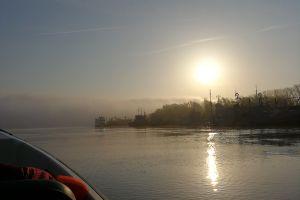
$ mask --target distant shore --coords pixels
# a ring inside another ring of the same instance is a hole
[[[196,129],[238,129],[295,129],[299,128],[300,130],[300,125],[288,126],[290,125],[282,126],[277,125],[261,126],[215,126],[217,125],[211,126],[194,126],[176,125],[170,125],[152,126],[148,125],[142,126],[131,126],[128,125],[124,126],[109,126],[99,127],[95,129],[108,128],[134,128],[138,129],[153,128],[159,128],[172,129],[177,128]]]
[[[221,97],[219,96],[217,101],[214,101],[205,99],[201,102],[192,101],[179,104],[167,104],[149,114],[145,112],[139,112],[133,119],[125,118],[113,118],[106,122],[104,126],[111,127],[127,126],[136,127],[155,127],[172,128],[177,127],[200,128],[210,127],[213,128],[247,128],[251,129],[256,128],[287,128],[300,127],[300,84],[293,87],[282,89],[278,89],[271,91],[258,92],[254,95],[243,97],[236,92],[234,99]]]

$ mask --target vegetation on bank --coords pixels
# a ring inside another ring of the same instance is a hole
[[[161,108],[157,109],[153,112],[147,115],[145,113],[141,112],[132,120],[128,118],[120,118],[114,117],[106,121],[104,117],[95,118],[95,127],[123,127],[127,126],[140,127],[150,126],[157,127],[175,127],[179,126],[192,127],[214,126],[219,127],[256,127],[300,127],[300,84],[293,87],[283,89],[271,90],[266,91],[249,96],[242,97],[237,91],[232,99],[218,96],[217,101],[210,101],[205,99],[201,102],[190,101],[186,103],[165,105]]]
[[[267,127],[276,126],[280,127],[287,126],[300,126],[300,84],[293,87],[275,90],[270,90],[250,96],[243,97],[236,93],[233,99],[218,97],[218,101],[211,102],[206,99],[200,103],[196,102],[191,102],[180,104],[165,105],[161,108],[146,116],[144,121],[137,123],[131,122],[130,126],[204,126],[211,125],[223,127]]]

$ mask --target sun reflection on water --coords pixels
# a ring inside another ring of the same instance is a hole
[[[208,142],[207,155],[208,153],[207,159],[208,175],[207,177],[209,178],[214,191],[217,191],[217,189],[216,187],[218,183],[218,175],[216,157],[216,151],[215,144],[213,141],[214,136],[218,133],[209,133],[208,139],[207,137]]]

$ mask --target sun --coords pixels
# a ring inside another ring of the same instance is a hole
[[[220,64],[214,59],[209,58],[211,59],[206,59],[201,62],[197,65],[195,75],[196,80],[197,80],[206,85],[212,84],[216,82],[219,77],[220,69]]]

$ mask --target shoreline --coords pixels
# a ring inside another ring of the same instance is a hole
[[[146,125],[144,126],[110,126],[98,127],[94,127],[95,129],[112,128],[133,128],[140,129],[155,128],[159,128],[172,129],[177,128],[196,129],[222,129],[226,130],[233,129],[237,130],[244,129],[297,129],[299,128],[300,130],[300,125],[298,126],[280,126],[276,125],[264,126],[199,126],[193,126],[175,125],[166,125],[156,126]]]

